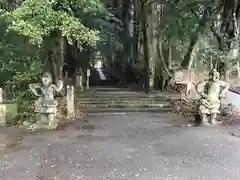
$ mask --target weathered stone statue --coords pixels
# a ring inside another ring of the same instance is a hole
[[[216,123],[216,118],[220,108],[221,100],[225,95],[229,88],[229,84],[225,82],[220,80],[219,74],[216,69],[213,69],[209,74],[209,80],[207,81],[200,82],[197,86],[197,91],[200,95],[201,96],[199,109],[202,120],[202,123],[208,125],[209,123],[214,124]],[[210,116],[210,120],[209,122],[208,116]]]
[[[46,129],[56,129],[58,122],[56,119],[57,106],[57,102],[54,98],[55,91],[60,92],[63,87],[63,82],[61,81],[58,82],[57,85],[52,84],[52,78],[50,74],[45,72],[41,79],[42,81],[43,82],[36,84],[30,84],[29,86],[30,90],[34,93],[35,96],[39,97],[35,102],[35,111],[37,115],[37,121],[36,123],[31,125],[30,128],[33,129],[41,128]]]

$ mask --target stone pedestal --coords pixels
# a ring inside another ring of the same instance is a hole
[[[67,103],[67,115],[69,118],[73,118],[75,116],[74,101],[74,87],[72,86],[67,86],[67,95],[66,99]]]
[[[49,101],[41,102],[41,103],[37,101],[35,103],[35,110],[37,122],[29,127],[31,128],[29,129],[56,129],[58,125],[58,120],[56,119],[57,105],[57,101],[53,100],[55,101]]]
[[[6,108],[7,110],[6,106],[7,105],[1,104],[0,105],[0,125],[5,125],[6,123],[6,119],[7,111]]]
[[[56,129],[58,126],[58,119],[57,121],[56,116],[57,115],[51,114],[44,113],[46,114],[41,113],[43,114],[36,114],[37,122],[29,127],[31,128],[29,129]]]

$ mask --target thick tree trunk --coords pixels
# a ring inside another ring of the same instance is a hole
[[[151,40],[149,41],[149,45],[151,42],[151,45],[153,46],[149,47],[149,52],[151,52],[151,54],[149,60],[149,67],[151,74],[150,78],[149,79],[149,85],[150,89],[153,89],[155,86],[156,73],[156,69],[158,58],[157,48],[158,40],[158,26],[161,20],[160,14],[163,12],[159,13],[159,11],[164,11],[163,10],[163,5],[160,5],[160,10],[157,3],[153,3],[150,5],[151,11],[150,17],[151,16],[150,20],[148,24],[152,24],[150,29],[149,27],[149,29],[151,32]]]
[[[44,68],[50,72],[51,72],[52,76],[53,76],[53,80],[55,83],[63,79],[63,68],[64,64],[65,48],[65,38],[58,34],[59,35],[54,38],[53,38],[52,42],[52,46],[49,51],[48,56],[48,61],[45,65],[46,68]]]
[[[154,38],[155,24],[154,20],[155,20],[153,16],[154,10],[154,5],[152,4],[149,5],[145,7],[146,15],[145,13],[147,28],[147,33],[148,41],[147,39],[148,47],[148,56],[149,80],[149,89],[153,89],[154,87],[154,83],[155,71],[154,62],[155,58],[154,49],[155,49],[153,45],[156,43]]]

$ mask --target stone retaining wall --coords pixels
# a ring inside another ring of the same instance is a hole
[[[175,70],[173,77],[174,77],[174,81],[177,82],[184,82],[191,81],[195,83],[197,83],[201,81],[202,81],[208,77],[207,74],[207,72],[203,72],[191,70],[177,70],[176,72]]]
[[[191,70],[176,70],[174,73],[173,78],[175,82],[187,82],[192,81],[193,83],[197,83],[206,79],[208,79],[208,72]],[[238,78],[237,78],[236,74],[232,73],[230,76],[230,79],[229,84],[233,86],[233,87],[237,86],[240,87],[240,79]]]
[[[194,99],[196,95],[198,99],[198,97],[196,91],[195,86],[197,83],[206,79],[208,79],[208,72],[191,70],[176,70],[174,73],[173,78],[174,82],[187,85],[187,92],[190,91],[192,92],[188,95],[191,96],[193,96]],[[230,76],[230,82],[229,80],[230,87],[231,89],[240,93],[240,79],[238,78],[237,78],[236,74],[232,73]],[[189,83],[190,82],[192,83]]]

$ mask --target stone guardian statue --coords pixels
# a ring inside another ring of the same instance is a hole
[[[63,87],[63,83],[64,82],[60,81],[56,84],[58,85],[52,84],[52,76],[48,73],[44,73],[41,79],[41,83],[34,84],[30,84],[29,87],[31,91],[34,95],[38,97],[38,98],[35,102],[35,112],[37,115],[37,121],[36,123],[31,125],[29,129],[35,129],[39,128],[44,129],[56,129],[58,124],[57,120],[56,119],[57,106],[57,102],[54,97],[55,93],[56,92],[60,92]]]
[[[201,116],[202,120],[202,123],[206,125],[212,124],[216,124],[216,119],[218,112],[219,114],[219,110],[221,103],[221,98],[223,98],[226,94],[229,88],[229,84],[225,82],[220,80],[220,75],[215,68],[209,74],[209,80],[201,82],[197,84],[197,91],[200,95],[200,101],[199,112]],[[210,115],[210,119],[209,121],[209,117]]]

